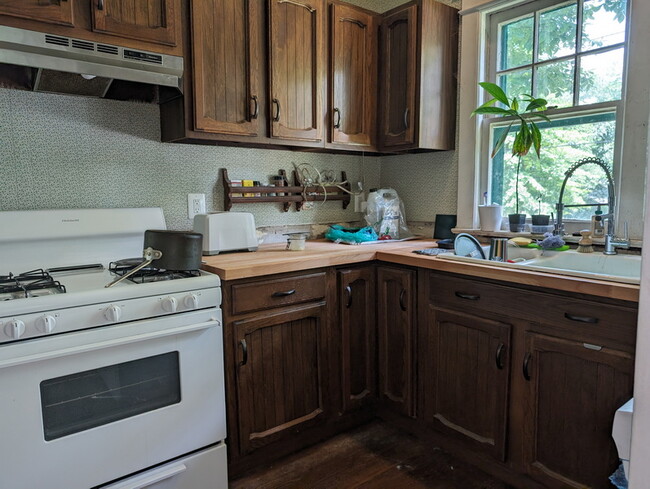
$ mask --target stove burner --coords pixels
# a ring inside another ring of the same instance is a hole
[[[42,269],[37,269],[16,275],[11,274],[0,276],[0,300],[10,300],[23,298],[36,297],[66,292],[65,287],[59,282],[54,280],[47,272]]]
[[[140,270],[127,279],[135,283],[145,283],[180,279],[200,276],[200,270],[175,271],[159,269],[151,265]],[[142,258],[130,258],[109,263],[109,271],[119,276],[126,274],[142,262]]]

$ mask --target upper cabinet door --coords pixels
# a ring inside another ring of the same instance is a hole
[[[199,2],[192,2],[192,24],[194,107],[195,129],[207,132],[253,136],[258,134],[259,96],[259,80],[260,54],[257,49],[260,32],[261,7],[259,0],[203,0]]]
[[[175,24],[180,13],[180,6],[177,0],[92,0],[93,22],[93,30],[95,31],[127,38],[168,45],[176,45]]]
[[[382,61],[381,72],[382,89],[380,106],[384,108],[381,128],[382,134],[382,146],[387,148],[398,146],[411,145],[415,143],[415,123],[417,60],[417,17],[418,9],[417,5],[413,5],[384,18],[381,27],[382,50],[381,57]]]
[[[324,5],[322,0],[270,0],[269,39],[270,96],[271,137],[293,140],[316,141],[322,140],[323,113],[322,106],[324,74],[323,59]]]
[[[73,25],[72,0],[53,0],[49,1],[37,0],[0,0],[0,15],[7,15],[24,18],[41,22],[71,26]]]
[[[375,17],[366,12],[347,5],[335,4],[332,7],[331,24],[330,75],[330,88],[329,120],[331,135],[331,142],[342,144],[373,146],[375,141],[376,125],[377,50],[376,41],[377,37]]]

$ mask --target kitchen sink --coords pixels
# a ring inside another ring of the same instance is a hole
[[[451,254],[439,255],[441,259],[469,262],[483,263],[501,267],[531,270],[549,273],[582,277],[610,281],[635,284],[640,284],[641,256],[624,254],[608,255],[599,252],[589,253],[579,253],[573,250],[560,252],[508,246],[508,258],[516,263],[507,263],[483,260],[479,258],[462,257]]]

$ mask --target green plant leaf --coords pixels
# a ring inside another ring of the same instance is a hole
[[[474,110],[471,115],[480,114],[492,114],[513,115],[512,111],[497,107],[486,107],[482,106]]]
[[[545,110],[546,108],[547,102],[545,99],[537,98],[539,99],[534,99],[530,101],[525,110],[525,112],[530,112],[538,109]]]
[[[491,95],[496,99],[505,105],[505,106],[510,107],[510,104],[508,98],[502,88],[495,84],[490,82],[479,82],[479,85]]]
[[[512,110],[513,110],[516,112],[520,111],[519,110],[519,103],[516,97],[513,97],[511,105]]]
[[[497,154],[504,144],[507,137],[514,123],[514,121],[513,121],[499,138],[495,144],[490,158],[494,158],[496,154]]]
[[[540,158],[541,144],[541,133],[537,125],[532,121],[530,121],[531,129],[531,133],[533,145],[538,158]]]

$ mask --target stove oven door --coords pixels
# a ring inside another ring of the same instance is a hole
[[[41,487],[84,489],[111,481],[225,440],[225,406],[224,399],[221,316],[219,309],[215,309],[83,331],[4,345],[0,349],[0,450],[1,455],[0,488],[31,489]]]

